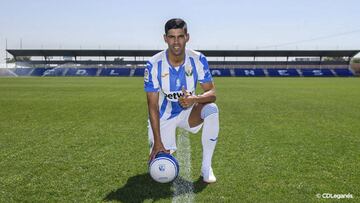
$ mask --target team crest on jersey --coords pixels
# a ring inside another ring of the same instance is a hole
[[[144,72],[144,80],[145,82],[149,82],[149,73],[148,69],[145,69]]]
[[[180,79],[176,79],[176,87],[180,87],[181,86],[181,82]]]
[[[188,66],[185,68],[185,72],[186,76],[192,76],[193,73],[192,68],[193,67]]]

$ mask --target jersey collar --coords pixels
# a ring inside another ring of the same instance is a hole
[[[176,71],[175,67],[173,67],[169,61],[168,56],[168,50],[166,49],[165,53],[167,64],[168,62],[169,67]],[[185,65],[183,64],[186,64],[187,59],[186,48],[185,51],[184,60],[182,64],[180,65],[178,70],[181,70],[179,69]]]

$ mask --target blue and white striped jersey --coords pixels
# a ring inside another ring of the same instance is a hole
[[[199,52],[187,49],[186,50],[184,63],[178,67],[172,67],[168,61],[167,51],[165,50],[153,56],[147,63],[144,74],[144,88],[146,92],[159,92],[159,111],[161,119],[170,119],[177,116],[183,109],[178,102],[179,97],[183,96],[182,87],[184,87],[188,93],[195,94],[197,82],[203,83],[212,82],[212,79],[207,60],[205,56]]]

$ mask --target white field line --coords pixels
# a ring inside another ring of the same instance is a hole
[[[188,133],[184,130],[180,129],[179,131],[179,135],[177,137],[177,148],[176,157],[179,163],[180,169],[180,173],[179,175],[180,177],[176,179],[173,183],[174,194],[173,195],[173,203],[183,203],[185,202],[190,203],[194,201],[194,188],[193,184],[191,180],[191,150],[190,141]]]

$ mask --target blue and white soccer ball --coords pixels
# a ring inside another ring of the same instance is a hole
[[[178,176],[179,172],[179,165],[176,159],[171,154],[163,153],[158,153],[155,157],[149,164],[149,168],[150,176],[156,181],[160,183],[167,183],[172,181]]]

